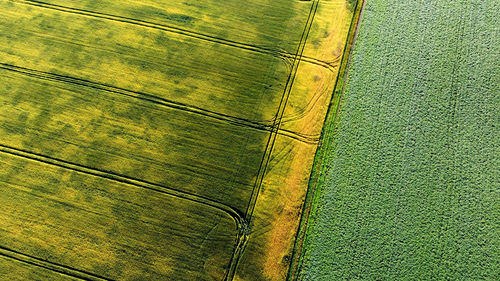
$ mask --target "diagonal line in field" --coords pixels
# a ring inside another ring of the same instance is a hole
[[[266,146],[266,152],[264,155],[259,168],[259,175],[256,180],[252,194],[252,197],[245,213],[246,220],[251,222],[251,219],[258,195],[264,178],[265,172],[269,163],[276,138],[279,133],[280,127],[286,107],[295,79],[302,56],[313,21],[319,4],[319,0],[315,0],[312,4],[310,13],[308,18],[297,49],[297,55],[296,55],[290,72],[286,84],[277,112],[275,116],[273,125],[271,126],[272,130]]]
[[[0,256],[20,262],[34,266],[46,269],[57,273],[75,278],[82,280],[91,281],[113,281],[113,280],[90,272],[84,271],[71,267],[55,263],[26,254],[20,252],[0,245]]]
[[[6,145],[0,143],[0,152],[14,156],[61,168],[79,173],[110,180],[123,184],[145,189],[190,201],[217,209],[229,215],[235,222],[237,234],[236,237],[235,249],[239,248],[244,239],[247,223],[245,219],[237,210],[230,206],[201,196],[171,188],[166,186],[112,172],[70,162],[65,160],[52,157]],[[19,256],[24,256],[24,259],[3,253],[4,248],[0,245],[0,255],[4,255],[37,266],[85,280],[112,280],[97,275],[47,261],[37,258],[18,253]],[[38,262],[29,261],[31,259],[37,260]],[[94,279],[89,279],[89,276],[94,276]],[[15,251],[11,250],[9,251],[15,253]]]
[[[52,4],[41,1],[29,0],[11,0],[18,3],[19,3],[62,12],[97,18],[135,25],[143,27],[155,29],[180,35],[220,44],[253,52],[269,55],[286,60],[294,59],[295,55],[282,50],[273,49],[247,43],[244,43],[215,36],[205,34],[173,26],[162,24],[121,16],[75,8],[68,7],[60,5]],[[303,56],[302,60],[305,62],[320,66],[327,69],[333,73],[337,67],[336,64],[337,60],[330,62],[326,62],[315,58]]]
[[[91,88],[138,99],[174,109],[181,110],[226,122],[238,126],[243,126],[263,131],[272,131],[272,125],[237,117],[208,110],[198,107],[158,97],[150,94],[126,89],[92,81],[69,76],[56,74],[3,63],[0,62],[0,69],[14,72],[39,79],[65,83]],[[318,136],[308,135],[302,134],[288,130],[282,129],[277,133],[305,143],[310,144],[316,144],[319,140]]]
[[[275,142],[280,129],[279,129],[288,100],[302,56],[307,40],[320,0],[314,0],[311,6],[307,20],[298,45],[296,53],[294,56],[292,67],[287,79],[285,88],[273,122],[271,133],[268,139],[265,150],[259,168],[258,173],[247,209],[245,213],[245,220],[247,223],[246,227],[249,228],[251,224],[253,213],[268,165],[270,161]],[[248,236],[250,229],[244,229],[244,234],[242,238],[242,242],[236,247],[224,281],[229,281],[233,280],[238,264],[248,241]]]

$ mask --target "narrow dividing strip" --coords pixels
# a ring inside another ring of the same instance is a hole
[[[217,209],[226,213],[234,220],[237,232],[234,251],[239,251],[246,240],[248,223],[242,215],[235,209],[230,206],[204,197],[174,189],[158,184],[111,172],[74,163],[64,160],[36,153],[2,144],[0,144],[0,152],[22,158],[65,169],[88,175],[102,178],[114,181],[120,183],[137,187],[187,200]],[[37,263],[34,264],[60,273],[59,267],[71,269],[70,267],[65,267],[57,264],[42,260],[43,264]],[[74,276],[84,280],[111,280],[106,278],[96,279],[86,279]],[[46,264],[51,265],[46,267]],[[31,259],[37,259],[33,257]],[[91,276],[92,274],[87,274]]]
[[[278,50],[247,43],[243,43],[197,32],[173,26],[146,21],[122,16],[75,8],[72,8],[60,5],[52,4],[40,1],[30,0],[10,0],[19,3],[58,11],[68,13],[97,18],[125,23],[160,30],[206,41],[220,44],[249,51],[273,56],[285,60],[294,59],[295,55],[289,53],[283,50]],[[335,62],[326,62],[315,58],[307,57],[303,57],[303,61],[320,66],[334,72],[336,67]]]
[[[29,255],[8,248],[0,245],[0,256],[34,266],[46,269],[64,275],[82,280],[93,281],[115,281],[113,280],[90,272],[79,270],[75,268],[51,262]]]
[[[162,98],[150,94],[126,89],[92,81],[73,77],[65,75],[61,75],[17,66],[0,62],[0,69],[14,72],[39,79],[82,86],[134,98],[170,108],[189,112],[232,124],[238,126],[243,126],[263,131],[272,131],[272,125],[258,122],[242,118],[207,110],[202,108]],[[296,140],[310,144],[316,144],[319,140],[318,136],[314,136],[297,133],[289,130],[280,130],[278,133]]]

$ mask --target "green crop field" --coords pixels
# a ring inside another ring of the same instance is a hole
[[[251,1],[93,0],[0,0],[0,280],[285,280],[291,263],[295,240],[314,156],[352,26],[357,18],[357,2],[350,0],[255,0]]]
[[[324,131],[323,145],[316,159],[317,172],[312,183],[316,186],[301,265],[300,280],[500,280],[500,185],[499,162],[500,134],[498,128],[500,117],[500,32],[499,23],[500,2],[495,0],[462,0],[456,1],[434,0],[417,1],[405,0],[368,0],[363,13],[358,36],[354,46],[340,110],[331,109],[329,122]]]

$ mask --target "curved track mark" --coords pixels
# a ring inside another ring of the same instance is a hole
[[[235,209],[228,205],[200,196],[190,193],[174,189],[158,184],[111,172],[74,163],[64,160],[32,152],[22,149],[0,144],[0,152],[61,168],[92,176],[108,179],[116,182],[141,188],[187,200],[217,209],[229,215],[235,222],[237,232],[235,244],[235,253],[246,240],[246,235],[248,227],[248,223],[244,217]],[[73,272],[71,276],[86,280],[112,280],[66,266],[64,266],[32,257],[32,258],[44,262],[32,264],[58,272],[61,272],[62,268],[71,269],[62,273],[71,275],[71,271],[82,273],[96,277],[93,279],[85,279]]]
[[[17,66],[0,62],[0,69],[6,70],[14,72],[39,79],[77,85],[134,98],[174,109],[181,110],[226,122],[238,126],[243,126],[259,130],[273,132],[272,125],[246,119],[216,112],[179,102],[159,97],[149,94],[118,87],[106,84],[64,75],[56,74]],[[316,136],[310,136],[287,130],[281,130],[277,133],[305,143],[314,144],[318,142]]]

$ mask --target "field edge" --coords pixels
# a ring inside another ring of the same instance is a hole
[[[303,246],[312,209],[317,196],[319,183],[322,173],[320,168],[323,156],[326,152],[325,149],[329,147],[328,144],[332,141],[333,137],[329,137],[328,133],[329,129],[334,127],[338,118],[338,114],[341,103],[352,53],[352,48],[355,42],[359,28],[359,24],[362,18],[362,13],[367,0],[357,0],[349,30],[348,37],[346,41],[338,76],[334,86],[332,96],[324,122],[314,160],[305,199],[303,205],[292,254],[291,261],[286,280],[289,281],[297,281],[303,260],[302,259],[304,250]]]

